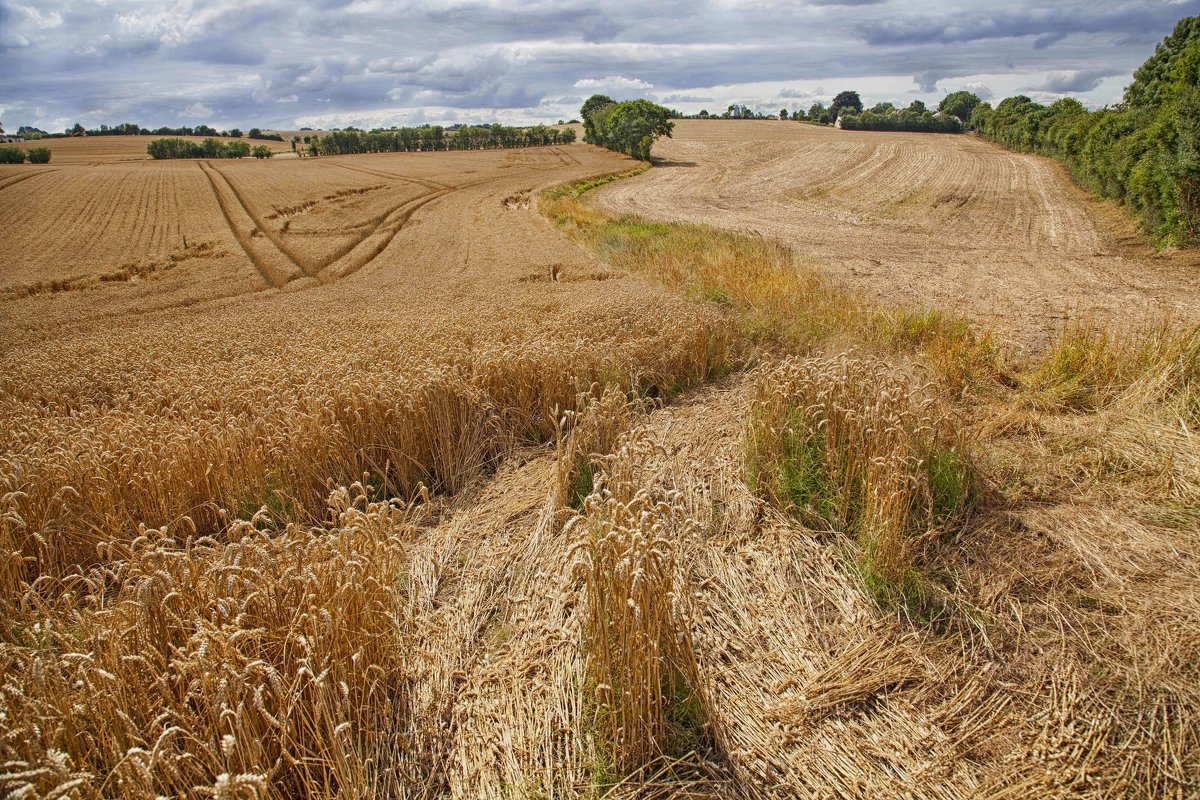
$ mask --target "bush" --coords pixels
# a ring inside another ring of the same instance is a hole
[[[20,164],[25,162],[26,158],[26,152],[19,148],[8,146],[0,147],[0,164]]]
[[[46,164],[50,162],[51,158],[51,149],[44,147],[30,148],[26,154],[30,163],[35,164]]]
[[[253,148],[252,155],[257,159],[272,158],[273,153],[269,147],[265,145],[258,145]]]

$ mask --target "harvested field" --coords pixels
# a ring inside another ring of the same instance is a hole
[[[1075,329],[1023,361],[947,314],[883,307],[804,268],[813,263],[841,282],[834,260],[709,228],[609,215],[557,184],[637,171],[634,161],[586,145],[506,151],[390,154],[263,161],[72,164],[3,169],[0,259],[0,791],[17,796],[874,798],[1191,797],[1200,785],[1200,564],[1197,559],[1200,331],[1129,341]],[[727,123],[755,142],[706,141],[708,128],[686,125],[660,151],[679,161],[600,189],[602,204],[746,228],[761,192],[764,233],[788,194],[823,236],[788,221],[778,232],[831,247],[864,220],[913,249],[932,215],[967,238],[975,228],[923,195],[885,219],[867,177],[901,169],[940,188],[960,156],[998,173],[960,213],[995,222],[993,237],[1050,253],[1038,202],[1061,202],[1062,246],[1074,253],[1102,229],[1090,207],[1025,159],[997,162],[982,143],[900,135],[867,154],[842,143],[847,134],[766,123]],[[842,206],[794,198],[818,181],[798,152],[843,161]],[[941,303],[937,283],[925,294],[895,278],[883,295]],[[1033,348],[1051,328],[1022,337],[1013,316],[1012,337]],[[994,207],[1003,196],[1022,220],[1001,220]],[[1139,294],[1129,309],[1158,308]]]
[[[841,284],[889,303],[959,309],[1016,342],[1042,342],[1070,316],[1106,321],[1159,321],[1165,314],[1190,323],[1200,320],[1200,262],[1193,253],[1155,255],[1118,211],[1090,199],[1050,159],[1013,153],[974,137],[839,131],[819,126],[769,121],[682,121],[671,139],[661,141],[654,150],[663,167],[637,179],[606,187],[597,200],[605,208],[663,219],[703,222],[781,239]]]

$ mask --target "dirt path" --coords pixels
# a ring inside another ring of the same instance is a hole
[[[838,281],[888,302],[929,305],[962,311],[1020,343],[1035,342],[1061,325],[1067,315],[1110,321],[1156,321],[1168,314],[1189,322],[1200,320],[1200,261],[1187,254],[1155,255],[1116,208],[1090,199],[1050,159],[1012,153],[974,137],[848,132],[806,125],[764,121],[680,121],[673,138],[656,144],[655,153],[666,162],[643,176],[604,187],[595,201],[607,209],[746,230],[781,239]]]

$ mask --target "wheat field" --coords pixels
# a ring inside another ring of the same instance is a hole
[[[864,156],[862,135],[780,123],[682,124],[648,173],[632,160],[589,146],[219,162],[74,159],[0,170],[0,790],[13,797],[895,797],[1192,797],[1200,786],[1200,457],[1200,337],[1179,284],[1159,284],[1128,303],[1181,317],[1155,327],[1119,330],[1085,314],[1023,336],[965,317],[972,303],[946,306],[947,285],[937,251],[901,270],[875,269],[870,291],[798,223],[764,232],[782,202],[825,221],[827,247],[838,249],[848,214],[868,215],[875,240],[905,243],[918,223],[1011,232],[1018,216],[1028,237],[994,235],[996,263],[1018,263],[1047,225],[1073,230],[1063,248],[1106,247],[1109,218],[1042,164],[955,137],[905,136]],[[948,213],[940,181],[956,158],[997,179]],[[797,161],[849,159],[845,183],[819,190]],[[928,189],[880,200],[880,176],[895,172]],[[1129,249],[1091,265],[1114,282]],[[885,265],[904,255],[884,245],[861,255]]]

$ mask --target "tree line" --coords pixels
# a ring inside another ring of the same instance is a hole
[[[1025,96],[1009,97],[994,107],[984,102],[973,109],[968,125],[980,135],[1012,149],[1049,155],[1064,163],[1084,186],[1102,197],[1124,200],[1157,245],[1185,245],[1200,242],[1200,20],[1200,16],[1181,20],[1173,31],[1157,48],[1155,54],[1138,69],[1119,104],[1092,112],[1074,99],[1061,99],[1046,107]]]
[[[246,141],[225,141],[215,138],[207,138],[198,143],[194,141],[178,138],[161,138],[150,141],[147,146],[147,153],[154,159],[177,159],[200,158],[214,159],[229,158],[241,158],[251,155],[251,146]]]
[[[335,155],[386,152],[445,151],[515,148],[567,144],[575,141],[575,131],[569,128],[561,130],[543,125],[522,128],[497,125],[463,126],[451,131],[440,126],[404,127],[366,131],[351,128],[308,137],[307,147],[309,155]]]
[[[653,142],[661,136],[670,137],[674,126],[670,119],[673,112],[669,109],[642,99],[618,102],[607,96],[596,94],[587,99],[582,106],[581,113],[584,130],[584,141],[605,147],[641,160],[648,160]]]
[[[124,123],[113,126],[103,124],[96,128],[86,129],[80,122],[60,133],[51,133],[29,126],[22,126],[17,133],[30,141],[45,138],[61,138],[75,136],[115,136],[148,135],[182,137],[186,136],[205,137],[240,138],[244,135],[251,139],[257,139],[275,141],[285,141],[279,133],[268,133],[258,128],[251,128],[246,134],[239,127],[221,131],[205,124],[175,127],[165,126],[153,129],[144,128],[135,123]]]

